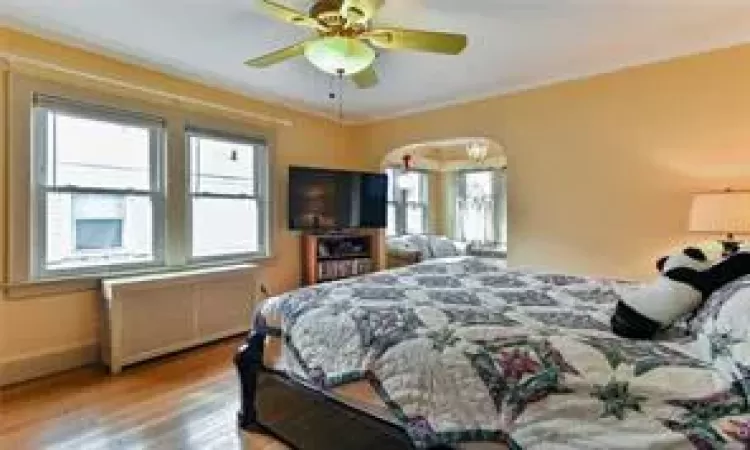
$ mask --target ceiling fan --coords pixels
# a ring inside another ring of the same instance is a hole
[[[260,0],[260,4],[266,12],[280,20],[313,30],[316,35],[304,41],[266,55],[248,60],[245,64],[254,68],[264,68],[284,61],[291,58],[304,55],[314,66],[327,73],[340,76],[350,76],[355,84],[360,88],[368,88],[377,84],[378,77],[373,65],[376,55],[374,47],[385,49],[421,51],[451,55],[456,55],[462,52],[467,44],[467,36],[460,34],[406,29],[391,27],[372,27],[371,21],[377,12],[383,5],[385,0],[317,0],[307,14],[269,0]]]

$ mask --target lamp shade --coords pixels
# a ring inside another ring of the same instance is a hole
[[[375,51],[368,45],[357,39],[333,36],[321,38],[307,44],[305,51],[305,55],[310,62],[324,72],[335,75],[341,71],[342,74],[347,76],[356,74],[362,71],[371,65],[376,57]]]
[[[695,232],[718,233],[730,233],[743,234],[750,233],[750,192],[719,192],[698,194],[693,197],[690,215],[690,231]]]

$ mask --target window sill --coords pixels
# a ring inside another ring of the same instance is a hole
[[[48,296],[69,294],[99,290],[101,279],[140,276],[153,276],[174,274],[178,273],[204,270],[209,272],[217,268],[244,265],[259,265],[271,260],[272,256],[250,258],[196,262],[182,266],[164,266],[145,268],[119,272],[95,275],[65,276],[67,277],[39,279],[26,282],[7,284],[1,285],[6,294],[4,298],[10,301],[17,301]]]

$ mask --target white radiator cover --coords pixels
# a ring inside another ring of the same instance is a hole
[[[102,359],[112,373],[119,373],[124,366],[219,339],[247,332],[250,327],[251,313],[255,303],[257,265],[238,265],[159,274],[108,279],[102,280],[102,293],[105,324],[102,328]]]

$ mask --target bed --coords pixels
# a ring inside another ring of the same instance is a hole
[[[682,326],[655,341],[632,341],[612,335],[608,319],[624,290],[639,288],[631,282],[524,270],[508,270],[500,260],[464,257],[437,260],[348,280],[300,289],[265,301],[255,313],[253,330],[235,358],[243,392],[239,421],[242,428],[270,434],[296,449],[634,449],[745,448],[750,443],[749,370],[745,336],[734,336],[717,326],[715,304],[698,318],[714,327],[708,331],[695,333]]]

